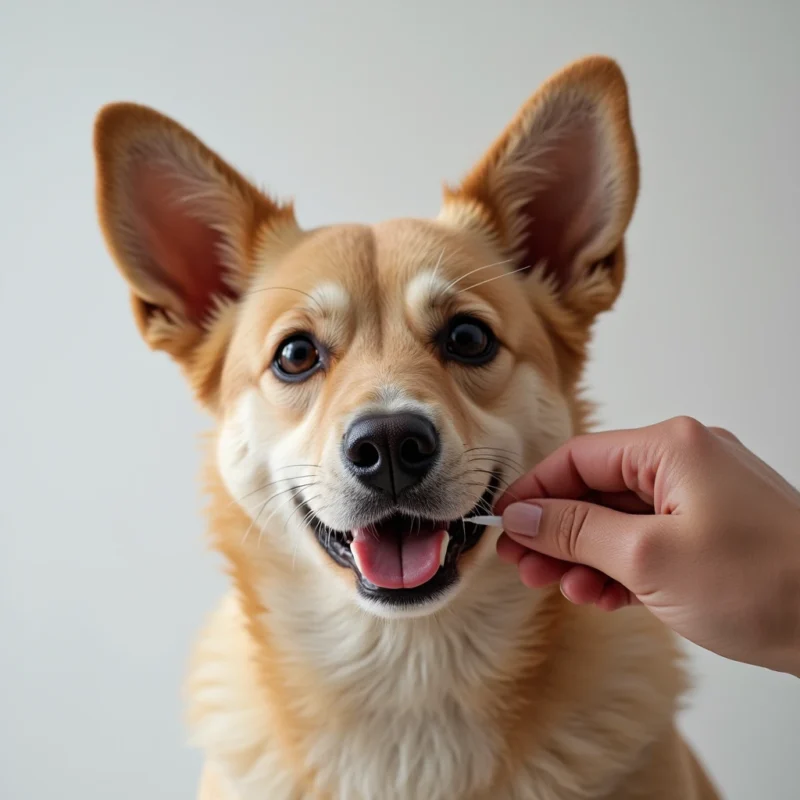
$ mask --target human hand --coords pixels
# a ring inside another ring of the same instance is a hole
[[[533,588],[559,582],[566,599],[610,611],[639,602],[676,632],[695,643],[729,658],[800,675],[800,493],[726,431],[707,427],[690,418],[679,418],[646,428],[585,435],[572,439],[507,489],[496,505],[506,532],[497,543],[500,557],[517,565],[522,582]]]

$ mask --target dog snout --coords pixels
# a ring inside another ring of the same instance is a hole
[[[441,447],[438,431],[432,422],[420,414],[408,413],[369,415],[358,418],[350,426],[345,435],[343,445],[343,457],[348,470],[364,485],[397,498],[402,492],[420,483],[430,471],[438,459]]]

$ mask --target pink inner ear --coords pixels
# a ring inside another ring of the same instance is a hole
[[[546,175],[530,201],[519,208],[523,221],[520,232],[519,249],[521,265],[533,268],[544,261],[546,274],[554,277],[559,288],[564,288],[574,279],[573,266],[578,254],[601,230],[607,222],[601,188],[599,142],[595,124],[587,119],[586,123],[572,128],[544,152],[539,152],[537,159],[546,163]]]
[[[170,175],[150,164],[143,163],[134,168],[133,185],[136,220],[149,270],[154,279],[166,286],[181,299],[185,316],[193,323],[200,324],[206,319],[213,306],[214,297],[232,297],[235,293],[224,282],[224,269],[220,249],[223,236],[207,224],[192,216],[187,205],[181,202],[181,197],[186,195],[187,187],[176,177]]]

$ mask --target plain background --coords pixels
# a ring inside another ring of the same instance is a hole
[[[789,2],[336,2],[171,2],[165,0],[3,3],[0,16],[0,387],[0,795],[4,800],[192,798],[201,758],[185,747],[180,685],[190,641],[224,585],[217,558],[204,549],[196,437],[207,425],[166,356],[147,353],[129,316],[125,289],[105,251],[95,222],[90,142],[93,114],[106,101],[128,99],[151,104],[181,120],[237,165],[283,196],[295,195],[302,225],[436,213],[442,179],[455,180],[468,168],[542,79],[576,57],[599,51],[617,57],[627,74],[643,169],[642,190],[629,237],[629,282],[617,307],[598,327],[589,382],[605,427],[638,425],[683,412],[730,428],[796,485],[800,482],[800,407],[798,403],[800,143],[800,4]],[[800,681],[691,651],[698,685],[682,724],[729,799],[796,799],[800,774]]]

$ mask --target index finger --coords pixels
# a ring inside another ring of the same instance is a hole
[[[571,439],[510,486],[494,506],[498,515],[513,501],[534,498],[580,499],[590,492],[616,493],[633,492],[652,505],[653,497],[652,480],[647,480],[647,475],[655,475],[655,465],[643,471],[646,459],[655,455],[656,448],[651,447],[653,436],[650,428],[622,430],[582,435]]]

